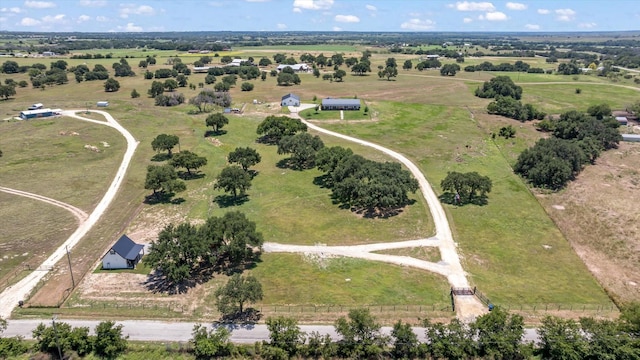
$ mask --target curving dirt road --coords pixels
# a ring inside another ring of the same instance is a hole
[[[53,205],[60,207],[72,213],[78,220],[81,223],[88,218],[88,214],[82,210],[71,205],[57,200],[40,195],[19,190],[0,186],[0,191],[10,194],[29,198],[37,200]]]
[[[419,183],[421,192],[427,202],[435,224],[436,234],[433,238],[384,244],[385,243],[353,246],[304,246],[273,243],[264,243],[264,250],[268,252],[288,252],[326,254],[360,258],[391,263],[399,265],[410,266],[431,271],[445,276],[452,287],[469,287],[465,272],[462,268],[446,215],[437,196],[419,168],[408,159],[399,153],[376,144],[328,130],[315,125],[301,118],[297,112],[316,106],[313,104],[302,104],[298,107],[290,107],[292,117],[298,118],[311,129],[321,133],[336,137],[378,150],[394,158],[407,167]],[[437,246],[441,254],[441,261],[436,263],[415,259],[410,257],[371,253],[374,251],[417,246]],[[456,308],[458,317],[467,320],[485,312],[485,306],[474,296],[469,296],[461,300]]]
[[[98,124],[111,127],[118,131],[124,136],[127,141],[127,149],[124,154],[123,159],[113,180],[105,194],[91,214],[81,223],[74,233],[41,264],[40,269],[50,269],[61,259],[66,255],[66,248],[70,249],[78,243],[96,223],[104,213],[114,198],[121,185],[138,143],[130,133],[123,127],[109,114],[103,111],[91,111],[103,115],[107,120],[106,122],[86,118],[76,115],[76,112],[80,112],[85,110],[68,110],[62,112],[63,115]],[[18,305],[18,301],[25,299],[37,284],[41,280],[48,274],[48,270],[34,271],[17,283],[5,289],[0,295],[0,317],[5,318],[9,318],[14,307]]]

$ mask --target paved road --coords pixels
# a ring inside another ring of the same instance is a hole
[[[86,118],[76,115],[76,112],[80,112],[85,110],[68,110],[62,112],[63,115],[76,118],[81,120],[95,123],[100,125],[112,127],[121,133],[127,141],[127,148],[122,161],[114,178],[108,189],[103,197],[91,214],[79,226],[75,232],[40,265],[40,269],[50,269],[60,260],[66,255],[66,249],[72,249],[89,231],[96,223],[104,213],[114,198],[121,185],[138,143],[130,133],[123,127],[109,114],[103,111],[92,111],[101,114],[108,120],[106,122]],[[17,283],[6,288],[0,295],[0,317],[7,319],[20,300],[24,300],[41,279],[42,279],[48,274],[48,270],[34,271]]]
[[[40,195],[19,190],[0,186],[0,191],[10,194],[29,198],[45,202],[62,208],[72,213],[78,220],[81,223],[88,218],[88,214],[82,210],[71,205],[57,200]]]
[[[441,260],[438,264],[407,257],[369,253],[372,249],[342,246],[330,247],[307,247],[270,243],[263,244],[266,251],[309,252],[320,252],[324,250],[345,256],[354,256],[367,258],[373,260],[384,261],[407,266],[412,266],[436,272],[447,277],[449,284],[453,287],[470,287],[461,264],[447,218],[441,203],[420,169],[407,158],[401,154],[377,144],[328,130],[320,127],[301,118],[297,113],[308,108],[315,107],[315,104],[302,104],[298,107],[290,107],[292,117],[298,118],[309,128],[318,132],[339,138],[365,146],[373,148],[392,157],[407,167],[419,183],[421,192],[428,204],[436,229],[436,234],[433,238],[426,240],[417,240],[424,244],[420,246],[434,246],[433,242],[436,242],[441,254]],[[470,297],[455,308],[459,318],[469,320],[485,312],[485,307],[474,295]]]
[[[130,340],[145,341],[187,342],[191,337],[192,330],[196,323],[188,322],[171,322],[140,320],[125,320],[116,322],[123,325],[123,334],[128,335]],[[269,340],[269,333],[266,325],[262,324],[254,325],[224,325],[232,332],[231,341],[235,343],[249,344],[264,340]],[[39,323],[46,322],[49,326],[52,320],[10,320],[4,336],[22,336],[27,339],[32,338],[32,331]],[[334,340],[340,339],[332,325],[300,325],[301,330],[308,334],[315,331],[322,335],[327,334]],[[58,319],[75,327],[89,327],[92,331],[100,321],[97,320],[76,320]],[[534,329],[526,329],[523,341],[537,341],[537,335]],[[413,327],[414,331],[421,341],[425,341],[425,329],[420,327]],[[390,335],[392,327],[382,327],[382,333]],[[211,327],[223,325],[204,324]]]

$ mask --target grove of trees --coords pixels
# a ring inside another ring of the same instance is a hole
[[[242,270],[259,259],[263,240],[262,234],[256,230],[256,225],[242,213],[237,211],[226,212],[222,217],[210,217],[201,225],[194,225],[187,222],[176,225],[171,224],[167,226],[158,234],[158,238],[151,245],[151,251],[145,258],[145,262],[157,271],[155,277],[161,280],[162,288],[171,292],[178,292],[189,286],[199,282],[208,280],[213,272],[232,272],[238,270]]]
[[[486,194],[492,191],[492,182],[489,177],[480,175],[476,172],[458,173],[460,172],[448,172],[446,177],[442,180],[440,185],[445,194],[442,195],[449,199],[453,195],[453,202],[460,205],[467,203],[476,203],[479,201],[484,202],[486,198]]]

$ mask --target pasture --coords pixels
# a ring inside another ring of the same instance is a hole
[[[144,79],[135,59],[127,59],[138,76],[120,79],[120,91],[105,94],[102,81],[74,83],[42,89],[18,88],[16,98],[0,103],[0,114],[6,119],[35,102],[65,109],[93,108],[96,100],[110,101],[109,112],[140,141],[123,190],[101,224],[78,246],[73,268],[86,274],[121,232],[135,235],[134,240],[150,243],[165,224],[186,221],[200,222],[207,217],[238,208],[257,224],[266,241],[301,244],[352,244],[413,239],[433,234],[433,225],[421,197],[398,216],[386,219],[364,219],[331,203],[329,191],[312,184],[319,170],[296,171],[275,166],[284,156],[277,154],[275,147],[255,143],[255,127],[268,114],[280,114],[279,97],[292,91],[308,103],[314,97],[357,97],[367,102],[372,120],[332,123],[325,120],[327,128],[385,145],[410,157],[423,171],[437,192],[447,171],[477,171],[492,178],[494,187],[486,206],[445,207],[470,280],[496,303],[513,304],[557,303],[570,304],[609,304],[609,299],[525,184],[509,168],[519,152],[541,136],[529,125],[486,114],[485,108],[489,100],[473,97],[473,89],[498,73],[459,73],[454,77],[441,77],[438,71],[399,70],[399,76],[391,81],[378,79],[376,75],[359,76],[347,75],[344,82],[332,83],[301,73],[302,85],[280,88],[273,77],[254,80],[255,90],[242,93],[239,84],[231,90],[235,108],[246,104],[244,115],[232,115],[223,135],[205,138],[204,114],[189,115],[194,106],[184,105],[173,108],[156,107],[146,93],[152,81]],[[334,298],[333,304],[370,298],[377,304],[415,304],[420,297],[429,302],[441,302],[446,281],[407,269],[389,270],[390,266],[347,259],[331,259],[327,272],[301,267],[306,260],[296,255],[267,254],[253,271],[265,285],[265,304],[306,304]],[[12,148],[19,149],[20,140],[32,139],[30,132],[18,133],[13,122],[0,123],[0,147],[3,151],[1,185],[8,186],[28,185],[30,191],[71,203],[89,212],[109,182],[124,148],[124,140],[113,130],[62,118],[47,126],[48,119],[28,122],[36,135],[43,127],[58,130],[76,124],[85,133],[99,134],[111,145],[106,152],[90,155],[106,157],[86,159],[79,153],[83,167],[76,170],[62,154],[37,166],[48,171],[24,174],[24,164],[7,165]],[[614,86],[603,86],[608,80],[584,75],[576,82],[571,76],[504,73],[524,87],[524,102],[532,102],[546,111],[584,110],[590,104],[606,102],[616,109],[637,98],[637,91]],[[201,171],[205,176],[187,181],[187,191],[176,195],[186,201],[178,204],[142,204],[149,191],[143,189],[146,166],[152,163],[151,139],[162,132],[180,136],[180,148],[206,156],[209,162]],[[228,208],[219,201],[222,192],[213,190],[214,179],[226,162],[226,154],[237,146],[252,146],[263,156],[247,202]],[[374,286],[308,287],[309,276],[344,281],[346,268],[352,279],[378,273],[378,268],[403,281],[382,280]],[[40,298],[68,287],[68,276],[57,272],[41,292]],[[490,134],[505,124],[514,124],[518,130],[517,139],[492,141]],[[385,156],[323,136],[324,145],[351,146],[355,152],[377,160],[388,160]],[[178,302],[209,295],[220,279],[195,289]],[[34,141],[24,159],[36,159],[49,147]],[[274,48],[250,48],[236,56],[249,56],[255,52],[267,56],[282,50]],[[100,63],[109,68],[117,59],[66,60],[69,64]],[[389,57],[416,57],[373,54],[372,69]],[[72,295],[69,305],[86,303],[82,291]],[[28,80],[27,74],[0,75],[0,79]],[[18,59],[21,64],[48,63],[49,59]],[[64,312],[97,314],[96,310],[69,308]],[[204,74],[191,74],[189,83],[204,82]],[[178,88],[188,100],[200,91]],[[50,225],[51,220],[44,220],[31,229],[36,232]],[[16,205],[11,214],[24,217],[23,206]],[[92,174],[92,179],[82,182],[75,173]],[[312,51],[330,56],[330,49],[316,48]],[[288,290],[280,291],[282,277],[288,280]],[[134,88],[143,96],[134,100],[129,95]],[[181,55],[189,65],[198,57]],[[69,171],[58,171],[51,178],[46,175],[63,166]],[[500,62],[514,62],[519,58],[499,58]],[[150,70],[166,67],[160,60]],[[414,254],[437,259],[437,254]],[[81,186],[78,194],[68,183]],[[68,139],[58,147],[72,146]],[[582,94],[575,94],[575,87],[582,87]],[[528,63],[538,59],[521,59]],[[635,87],[632,83],[615,83]]]

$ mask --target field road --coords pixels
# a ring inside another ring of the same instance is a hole
[[[397,256],[371,253],[367,246],[344,246],[322,247],[290,245],[271,243],[264,243],[264,251],[293,252],[326,252],[338,255],[356,257],[408,266],[412,266],[436,272],[445,276],[452,287],[470,287],[461,264],[445,212],[438,198],[420,169],[407,158],[399,153],[379,145],[366,141],[321,128],[303,119],[298,115],[298,111],[314,107],[316,104],[301,104],[301,106],[290,108],[292,116],[299,119],[311,129],[321,133],[339,138],[365,146],[373,148],[394,158],[407,167],[419,183],[421,192],[428,204],[437,231],[433,238],[425,240],[416,240],[423,246],[438,246],[441,254],[441,261],[437,263],[432,263],[403,256]],[[483,304],[474,296],[467,296],[455,307],[459,319],[469,320],[485,312]],[[414,246],[410,245],[407,246],[397,246],[393,248]],[[437,245],[430,243],[437,242]]]
[[[122,320],[115,323],[123,325],[123,335],[128,335],[130,340],[143,341],[187,342],[191,339],[193,327],[197,323],[187,322],[171,322],[144,320]],[[265,324],[253,324],[243,325],[229,324],[221,325],[204,323],[203,325],[213,328],[223,326],[232,331],[230,340],[234,343],[241,344],[251,344],[262,340],[269,341],[269,332]],[[21,336],[27,339],[32,339],[32,331],[41,322],[48,326],[52,325],[50,320],[10,320],[7,330],[2,335],[6,337]],[[299,325],[301,331],[310,334],[315,331],[322,335],[329,334],[333,340],[340,340],[339,336],[332,325]],[[95,320],[74,320],[61,319],[57,321],[67,323],[74,327],[88,327],[92,333],[99,321]],[[529,342],[537,341],[538,337],[535,329],[526,329],[522,341]],[[412,329],[422,343],[426,340],[425,329],[421,327],[415,327]],[[387,335],[391,333],[392,327],[382,327],[381,332]]]
[[[69,250],[78,243],[96,223],[104,213],[114,198],[121,185],[138,143],[130,133],[123,127],[109,114],[103,111],[91,111],[103,115],[107,120],[106,122],[86,118],[76,115],[76,112],[80,112],[85,110],[68,110],[62,112],[62,115],[71,117],[101,125],[112,127],[121,133],[127,141],[127,148],[122,161],[114,178],[105,194],[91,214],[83,221],[80,224],[76,231],[40,265],[40,269],[50,269],[61,259],[65,256],[67,247]],[[18,282],[6,288],[0,295],[0,317],[5,318],[9,318],[13,309],[18,305],[18,301],[25,299],[37,284],[41,280],[47,275],[48,270],[34,271]]]
[[[0,186],[0,191],[10,194],[29,198],[37,200],[53,205],[60,207],[72,213],[78,220],[81,223],[88,218],[88,214],[82,210],[71,205],[57,200],[40,195],[27,192],[15,189],[3,187]]]

